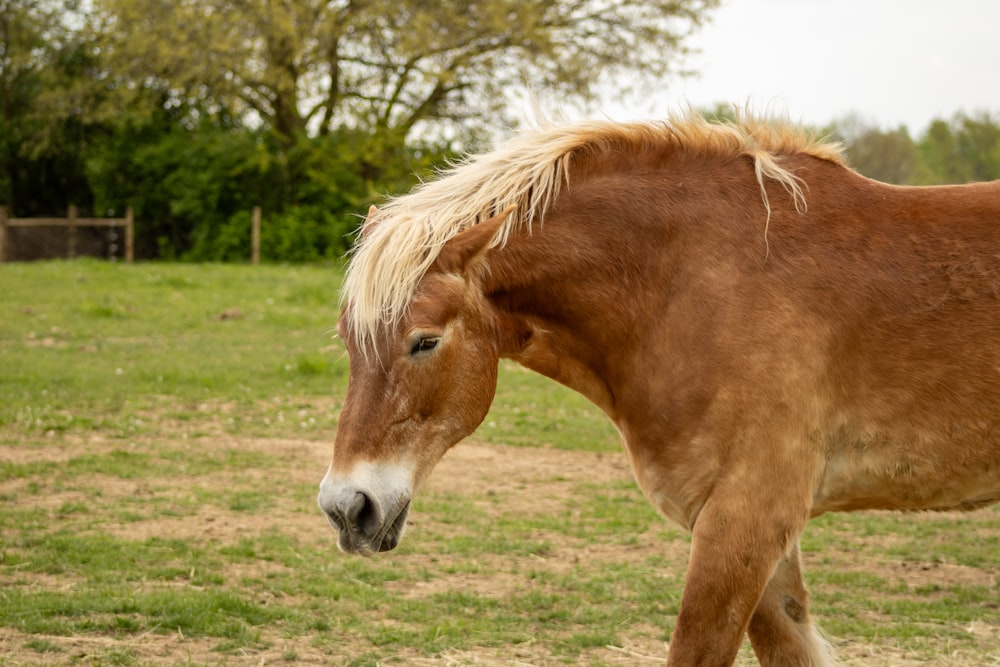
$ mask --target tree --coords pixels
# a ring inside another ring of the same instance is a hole
[[[888,183],[905,184],[912,182],[913,176],[918,167],[919,157],[917,148],[904,126],[892,131],[883,131],[873,128],[868,128],[852,140],[846,151],[848,160],[852,167],[868,177]]]
[[[927,173],[921,182],[952,183],[1000,179],[1000,122],[987,112],[971,115],[963,113],[956,114],[950,123],[939,119],[934,120],[919,142],[920,151],[927,168]]]
[[[70,23],[81,18],[69,3],[58,0],[0,0],[0,203],[7,205],[16,215],[64,212],[68,203],[89,204],[89,193],[82,169],[82,153],[90,137],[97,129],[85,110],[95,106],[94,88],[89,81],[89,71],[94,61],[93,54],[79,32],[72,29]]]
[[[70,201],[103,213],[133,206],[138,216],[137,243],[143,254],[223,259],[240,256],[241,217],[252,204],[262,204],[285,246],[304,259],[340,252],[361,211],[381,193],[408,190],[417,174],[475,141],[484,127],[505,125],[511,89],[524,87],[563,100],[587,101],[608,77],[624,73],[635,88],[679,71],[686,38],[721,0],[477,0],[462,3],[407,0],[0,0],[0,203],[24,209],[21,214],[60,213]]]
[[[987,111],[974,114],[958,113],[949,121],[935,118],[915,143],[904,126],[892,131],[882,131],[855,114],[846,116],[827,129],[827,133],[838,137],[846,146],[846,154],[851,165],[860,172],[870,177],[891,183],[919,185],[981,181],[1000,179],[1000,121]]]
[[[508,101],[505,91],[523,84],[567,98],[585,100],[593,96],[602,75],[627,72],[630,79],[645,83],[674,71],[688,33],[703,22],[720,0],[492,0],[430,3],[419,0],[214,0],[176,2],[172,0],[95,0],[115,32],[107,44],[114,66],[129,84],[163,86],[177,101],[202,100],[204,106],[229,108],[247,118],[256,117],[271,127],[288,146],[302,133],[328,134],[344,127],[367,129],[387,145],[401,145],[422,121],[442,121],[456,125],[500,117]]]

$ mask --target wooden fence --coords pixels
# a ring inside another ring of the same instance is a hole
[[[67,227],[68,235],[66,257],[71,258],[75,257],[77,252],[77,231],[79,227],[93,226],[98,227],[125,227],[125,233],[124,260],[129,263],[134,262],[134,220],[132,208],[127,208],[125,218],[86,218],[78,216],[76,207],[71,205],[66,218],[7,218],[6,207],[0,207],[0,262],[7,261],[9,242],[8,229],[22,227],[61,226]]]
[[[7,218],[6,207],[0,206],[0,262],[9,261],[10,238],[8,232],[9,228],[26,227],[63,226],[68,228],[66,258],[74,258],[77,252],[77,231],[79,227],[111,227],[120,226],[125,228],[124,260],[128,263],[134,263],[134,219],[132,207],[127,207],[125,218],[83,218],[78,216],[76,206],[69,205],[67,218]],[[254,265],[260,264],[261,248],[261,207],[255,206],[252,211],[251,222],[251,260]]]
[[[255,206],[252,211],[251,232],[251,261],[254,266],[260,264],[261,240],[261,206]]]

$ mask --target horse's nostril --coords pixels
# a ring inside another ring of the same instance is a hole
[[[369,496],[361,491],[357,491],[350,503],[345,514],[349,523],[357,528],[362,534],[370,536],[379,530],[379,520],[377,506]]]
[[[348,505],[345,513],[346,517],[351,523],[356,525],[359,523],[362,516],[366,511],[368,503],[368,497],[362,492],[358,490]]]

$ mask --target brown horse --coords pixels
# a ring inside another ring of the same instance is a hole
[[[808,139],[786,124],[749,121],[718,125],[692,115],[659,124],[590,123],[536,130],[464,163],[369,215],[346,279],[339,330],[351,356],[350,381],[329,469],[320,486],[319,504],[338,533],[341,550],[368,555],[399,544],[412,495],[447,450],[478,427],[493,400],[499,358],[511,358],[586,395],[616,423],[638,484],[658,510],[693,533],[685,586],[667,665],[731,665],[746,632],[762,665],[830,665],[833,660],[811,625],[797,542],[808,519],[828,511],[873,508],[909,510],[973,509],[1000,501],[1000,182],[948,187],[898,187],[871,181],[845,167],[837,147]]]

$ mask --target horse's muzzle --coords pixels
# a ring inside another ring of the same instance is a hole
[[[333,527],[339,532],[338,547],[345,552],[368,556],[393,549],[398,545],[403,535],[410,502],[408,497],[391,497],[379,499],[375,493],[352,484],[334,484],[324,480],[318,498],[318,503]]]

